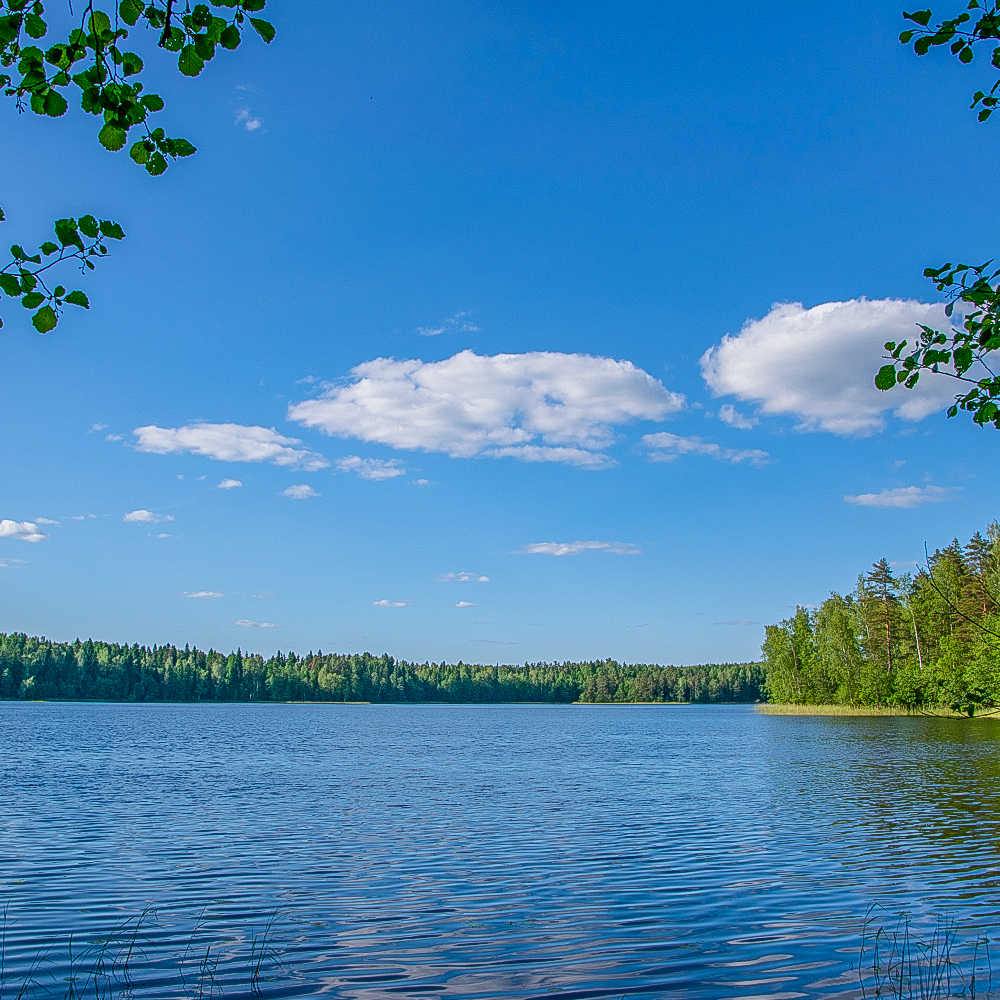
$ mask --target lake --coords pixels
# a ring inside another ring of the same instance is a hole
[[[216,995],[469,998],[742,997],[859,996],[857,968],[866,910],[876,904],[867,938],[909,912],[914,935],[929,936],[942,915],[957,920],[962,939],[1000,931],[1000,722],[897,718],[861,719],[762,716],[745,706],[149,705],[0,702],[0,906],[7,903],[2,997],[13,996],[28,978],[36,995],[65,996],[73,975],[79,989],[103,951],[104,971],[136,998]]]

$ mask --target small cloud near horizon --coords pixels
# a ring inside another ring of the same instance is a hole
[[[237,626],[248,628],[263,628],[267,629],[274,628],[280,627],[274,623],[262,622],[257,622],[249,620],[244,620],[242,619],[235,622]]]
[[[194,593],[184,592],[182,596],[189,598],[196,599],[221,598],[224,597],[224,593],[213,591],[199,591]]]
[[[556,556],[564,556],[575,555],[590,551],[604,552],[617,555],[636,555],[641,554],[641,550],[632,543],[597,541],[576,541],[569,543],[547,542],[528,544],[520,551],[525,554],[538,554]]]
[[[478,582],[483,583],[490,582],[490,577],[470,572],[447,572],[439,574],[436,579],[440,582]]]
[[[917,487],[909,486],[883,490],[878,493],[872,493],[856,495],[844,495],[844,502],[869,507],[900,509],[912,509],[927,503],[939,503],[957,500],[960,487],[945,488],[934,486]]]
[[[296,500],[302,500],[314,497],[319,497],[322,495],[307,484],[298,484],[287,487],[279,495]]]
[[[174,520],[173,515],[160,515],[145,509],[137,509],[124,515],[123,521],[131,523],[153,523],[170,522]]]
[[[396,608],[406,607],[413,602],[410,601],[390,601],[386,599],[373,601],[373,607]]]
[[[469,311],[460,311],[453,316],[432,327],[419,327],[418,332],[421,336],[428,337],[437,336],[446,333],[469,332],[479,332],[479,327],[474,324],[466,318],[473,314]]]
[[[218,489],[228,490],[236,488],[242,488],[243,483],[237,479],[227,478],[218,483],[216,487]]]
[[[34,522],[27,521],[19,522],[13,520],[5,519],[0,521],[0,537],[14,538],[31,543],[36,543],[48,538],[48,535],[40,531]]]

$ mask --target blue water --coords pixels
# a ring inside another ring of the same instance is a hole
[[[250,996],[252,967],[265,941],[257,986],[262,997],[326,994],[333,997],[742,997],[859,996],[857,969],[865,912],[876,903],[875,922],[895,926],[897,913],[911,913],[915,933],[929,932],[942,913],[957,918],[963,933],[1000,931],[1000,721],[770,717],[741,706],[470,706],[0,704],[0,905],[7,902],[3,997],[14,996],[27,979],[36,995],[63,996],[103,957],[106,976],[89,982],[90,996],[131,976],[130,997]],[[128,941],[134,941],[130,972],[122,973]]]

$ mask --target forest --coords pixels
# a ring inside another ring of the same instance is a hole
[[[386,703],[442,702],[459,703],[514,703],[754,702],[764,698],[765,675],[760,663],[711,664],[685,667],[620,664],[614,661],[490,666],[460,663],[411,663],[388,656],[278,653],[268,658],[238,650],[232,653],[165,646],[120,645],[89,640],[61,643],[20,633],[0,634],[0,700],[102,700],[136,702],[183,701],[336,701]]]
[[[834,592],[817,607],[799,606],[792,617],[767,628],[763,651],[768,700],[779,703],[896,706],[911,709],[946,709],[968,715],[1000,705],[1000,525],[995,520],[987,527],[985,536],[978,530],[964,546],[956,538],[946,547],[935,550],[915,572],[896,573],[884,557],[858,576],[854,592],[844,595]]]

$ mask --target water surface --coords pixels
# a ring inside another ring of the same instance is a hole
[[[133,705],[0,703],[0,903],[9,902],[4,953],[7,992],[33,972],[39,995],[65,996],[68,979],[117,927],[117,941],[135,936],[131,993],[137,998],[249,993],[251,956],[274,915],[259,981],[261,995],[362,998],[451,997],[825,997],[857,995],[858,946],[865,912],[876,903],[887,924],[905,910],[925,932],[943,912],[959,919],[965,931],[1000,928],[1000,722],[894,718],[864,719],[761,716],[744,706]]]

